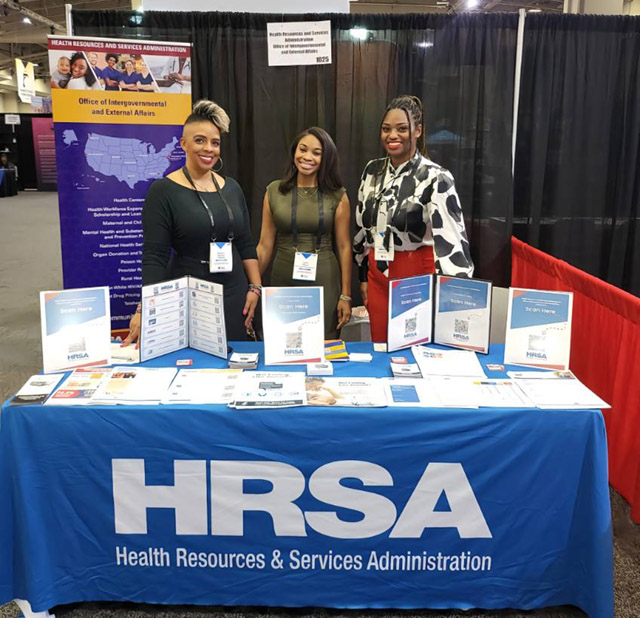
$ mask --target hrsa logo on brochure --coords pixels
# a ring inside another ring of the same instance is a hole
[[[388,470],[381,465],[361,460],[334,461],[321,466],[310,475],[308,481],[300,470],[291,464],[273,461],[196,460],[174,460],[174,485],[145,485],[145,459],[112,459],[115,530],[116,534],[147,534],[147,510],[154,508],[169,508],[174,510],[177,535],[207,535],[209,522],[212,536],[244,536],[244,513],[255,511],[269,513],[275,535],[281,537],[307,537],[309,528],[320,534],[337,539],[364,539],[387,533],[390,538],[420,538],[427,528],[455,528],[462,539],[493,537],[461,463],[429,462],[404,507],[399,510],[389,498],[365,489],[348,487],[340,483],[345,479],[357,479],[366,487],[391,487],[395,482]],[[331,506],[357,511],[363,515],[358,521],[343,521],[334,510],[303,510],[296,503],[306,489],[317,500]],[[264,480],[271,484],[270,491],[262,493],[244,493],[245,481]],[[436,510],[437,501],[444,492],[451,510],[445,511]],[[207,498],[207,462],[210,469],[210,502]]]

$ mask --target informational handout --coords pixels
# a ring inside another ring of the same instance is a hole
[[[110,377],[95,395],[93,399],[94,403],[136,405],[160,403],[176,374],[176,368],[136,367],[114,367]]]
[[[384,384],[387,402],[388,405],[394,407],[427,407],[438,408],[443,407],[442,401],[432,386],[430,380],[425,379],[405,378],[397,379],[384,379]]]
[[[232,407],[240,409],[274,408],[302,406],[307,405],[307,399],[305,385],[305,374],[301,372],[244,372],[240,383],[235,390],[234,401],[228,404]]]
[[[386,399],[382,380],[371,378],[344,378],[315,376],[306,378],[307,404],[313,406],[358,407],[382,407],[386,405]]]
[[[268,287],[263,289],[262,302],[265,360],[265,365],[286,364],[306,364],[324,361],[324,327],[323,304],[323,287]]]
[[[413,355],[419,367],[423,377],[434,376],[449,376],[486,377],[484,372],[475,352],[462,350],[443,350],[421,346],[413,346],[412,351]]]
[[[234,391],[242,375],[242,371],[238,369],[203,369],[180,369],[161,403],[166,404],[228,404],[233,401]]]
[[[432,298],[433,275],[423,275],[408,278],[389,281],[388,333],[387,340],[387,348],[389,352],[418,344],[430,342],[432,337],[432,313],[433,309]]]
[[[518,372],[512,371],[507,373],[512,378],[536,407],[544,409],[606,409],[612,407],[599,397],[575,377],[571,371],[559,371],[551,372],[529,371]]]
[[[223,287],[218,284],[187,276],[182,278],[142,287],[140,355],[143,362],[184,348],[189,347],[223,358],[227,358],[227,345],[224,312]]]
[[[570,354],[573,294],[569,292],[545,291],[515,288],[510,288],[509,294],[504,354],[504,363],[531,366],[549,369],[566,370],[569,366]]]
[[[108,286],[57,291],[45,291],[40,293],[41,326],[43,359],[43,366],[46,373],[86,366],[106,364],[111,363],[110,350],[110,334],[111,324]]]
[[[436,282],[434,321],[434,343],[488,354],[490,336],[492,283],[488,281],[445,276],[438,276]]]
[[[67,406],[86,405],[92,403],[95,395],[111,376],[112,369],[108,368],[80,368],[71,373],[47,401],[45,405],[62,405]]]
[[[9,406],[43,404],[49,395],[53,390],[64,375],[63,373],[55,373],[57,374],[39,375],[31,376],[23,386],[10,401]]]

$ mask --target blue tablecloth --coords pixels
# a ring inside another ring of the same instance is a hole
[[[84,407],[3,407],[0,420],[0,604],[14,598],[28,599],[36,612],[58,604],[89,600],[117,600],[169,604],[430,608],[529,608],[566,604],[578,605],[593,618],[613,617],[612,546],[605,429],[600,411],[547,411],[514,409],[444,410],[401,408],[358,409],[312,408],[236,411],[219,406],[100,406]],[[375,353],[372,364],[334,363],[337,376],[389,376],[388,355]],[[178,358],[192,358],[195,366],[225,367],[224,361],[188,349],[147,364],[173,366]],[[501,363],[501,346],[482,361]],[[348,344],[351,351],[372,351],[372,344]],[[256,350],[256,344],[235,343],[236,351]]]

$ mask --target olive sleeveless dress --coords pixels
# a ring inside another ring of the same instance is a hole
[[[267,185],[267,194],[277,233],[276,247],[271,276],[271,285],[280,287],[307,286],[320,286],[324,288],[324,307],[325,339],[338,338],[337,321],[337,305],[341,290],[341,275],[339,263],[333,250],[333,232],[335,211],[345,191],[344,187],[332,193],[321,194],[324,214],[322,238],[318,251],[318,264],[315,282],[301,281],[292,279],[295,250],[293,241],[291,216],[292,206],[292,196],[291,192],[284,195],[278,191],[279,179]],[[316,188],[298,188],[297,211],[298,251],[309,253],[315,251],[319,221],[317,186]]]

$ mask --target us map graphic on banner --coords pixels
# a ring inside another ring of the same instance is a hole
[[[182,126],[191,109],[191,65],[189,45],[163,42],[50,36],[49,55],[57,164],[64,288],[110,286],[112,329],[126,328],[140,298],[142,242],[142,209],[147,191],[152,182],[184,165],[184,154],[180,146]]]

